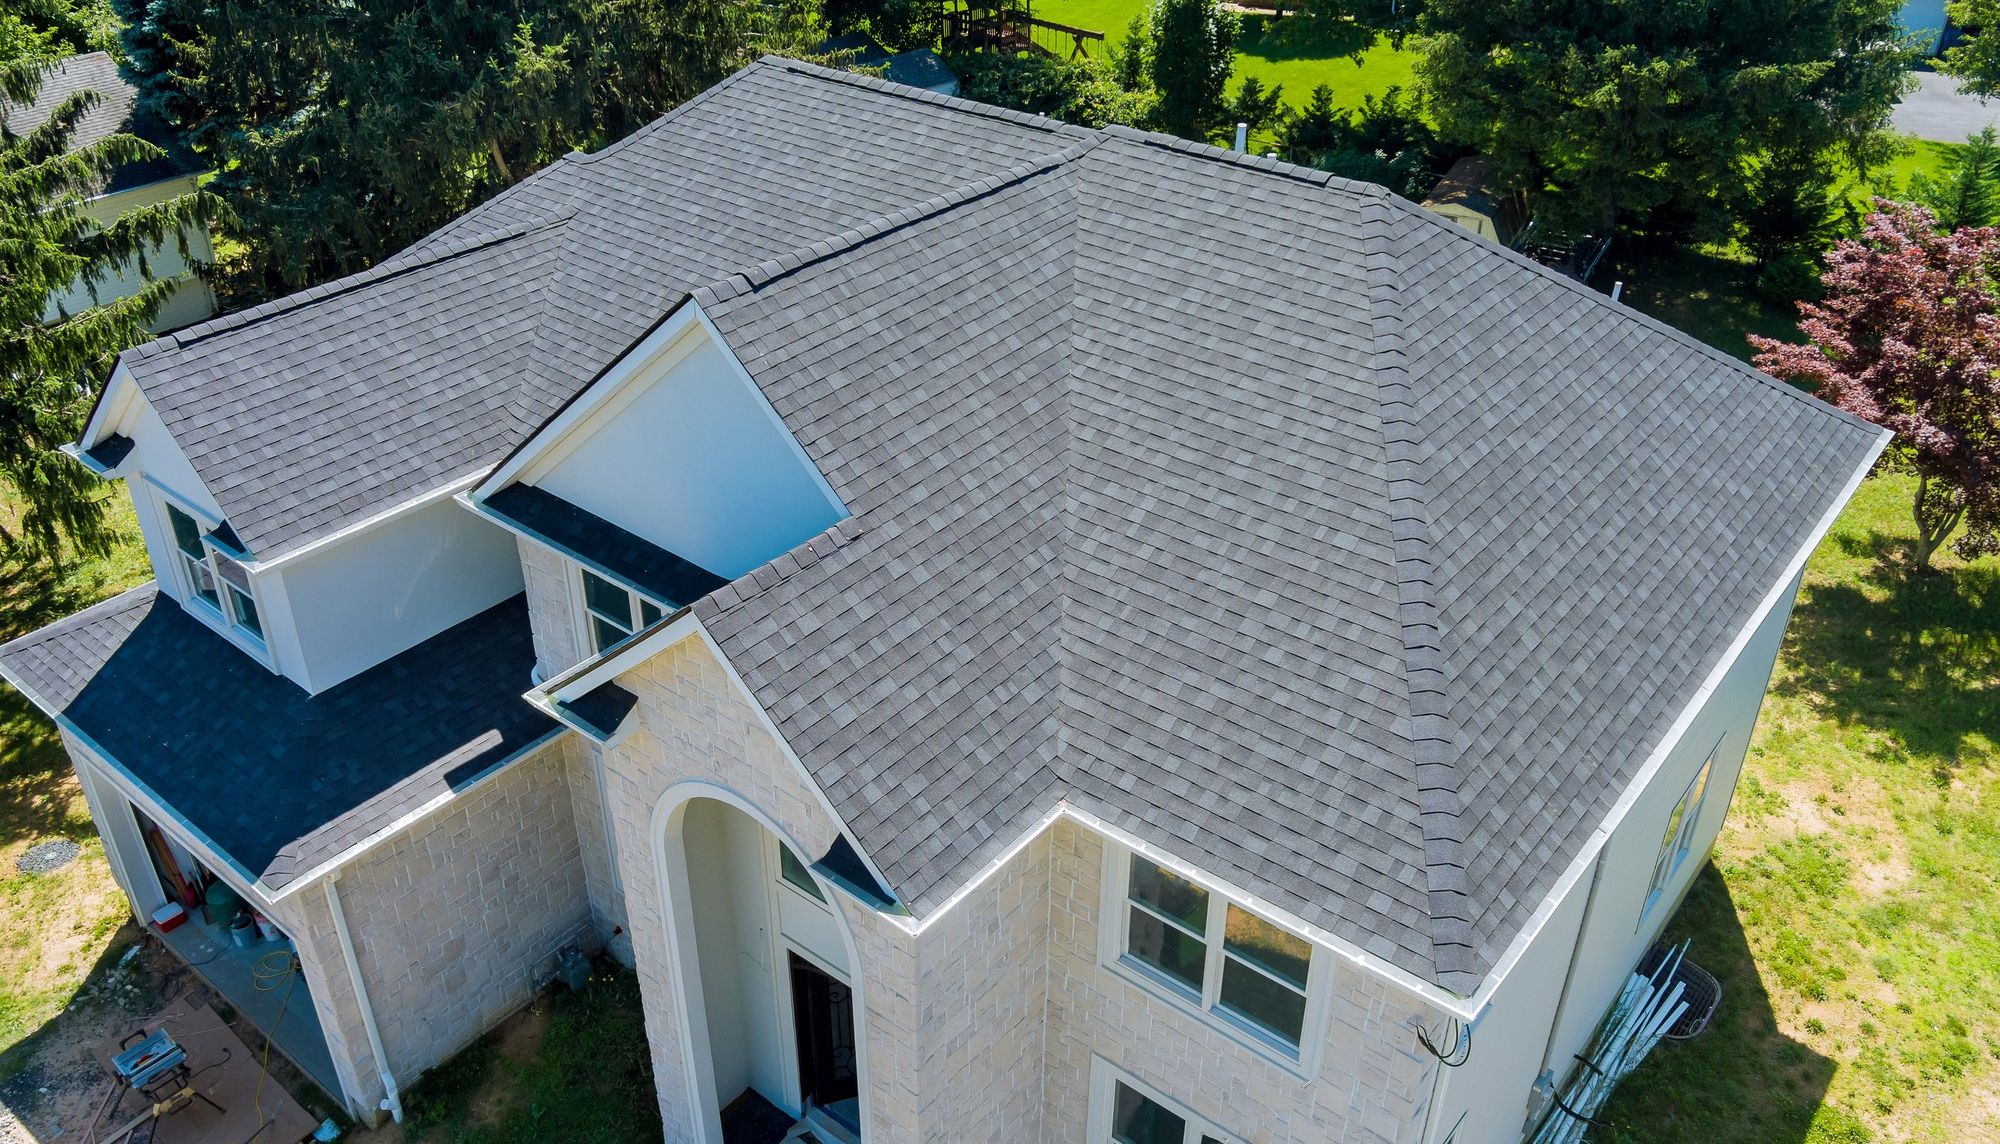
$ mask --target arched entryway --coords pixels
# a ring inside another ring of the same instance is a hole
[[[681,1001],[695,1119],[713,1144],[758,1144],[802,1121],[825,1144],[850,1144],[861,1139],[865,1122],[864,1063],[852,942],[828,884],[810,869],[808,856],[751,805],[729,792],[703,785],[663,801],[660,858]]]

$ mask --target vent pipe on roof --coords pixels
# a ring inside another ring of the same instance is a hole
[[[1234,150],[1239,153],[1247,153],[1247,146],[1248,124],[1240,121],[1236,126]]]

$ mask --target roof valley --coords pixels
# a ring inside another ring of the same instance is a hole
[[[1404,340],[1402,284],[1404,220],[1379,190],[1362,206],[1375,370],[1381,393],[1380,414],[1409,707],[1411,749],[1419,800],[1435,968],[1441,984],[1476,984],[1477,969],[1467,882],[1455,726],[1449,712],[1440,611],[1434,599],[1437,574],[1423,458],[1425,448]]]

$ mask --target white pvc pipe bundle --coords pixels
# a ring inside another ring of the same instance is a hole
[[[1650,977],[1633,972],[1594,1040],[1587,1064],[1580,1066],[1567,1091],[1560,1096],[1560,1106],[1552,1105],[1531,1138],[1533,1144],[1577,1144],[1618,1083],[1633,1072],[1664,1036],[1688,1011],[1689,1006],[1682,998],[1686,986],[1677,982],[1668,987],[1687,949],[1683,942]]]

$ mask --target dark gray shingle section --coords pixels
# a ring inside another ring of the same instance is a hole
[[[504,602],[315,697],[257,664],[149,584],[1,647],[0,668],[54,709],[267,886],[277,889],[443,793],[462,786],[556,729],[556,724],[521,699],[535,661],[523,596]]]
[[[123,360],[254,555],[266,561],[498,460],[632,342],[677,298],[698,285],[993,173],[1071,146],[1082,132],[1028,116],[949,109],[942,97],[912,97],[877,80],[768,60],[745,70],[610,149],[556,163],[373,271],[173,335],[126,354]]]
[[[669,608],[680,608],[726,583],[715,574],[612,523],[536,486],[515,483],[484,499],[483,509],[529,532],[586,565],[608,573]]]

